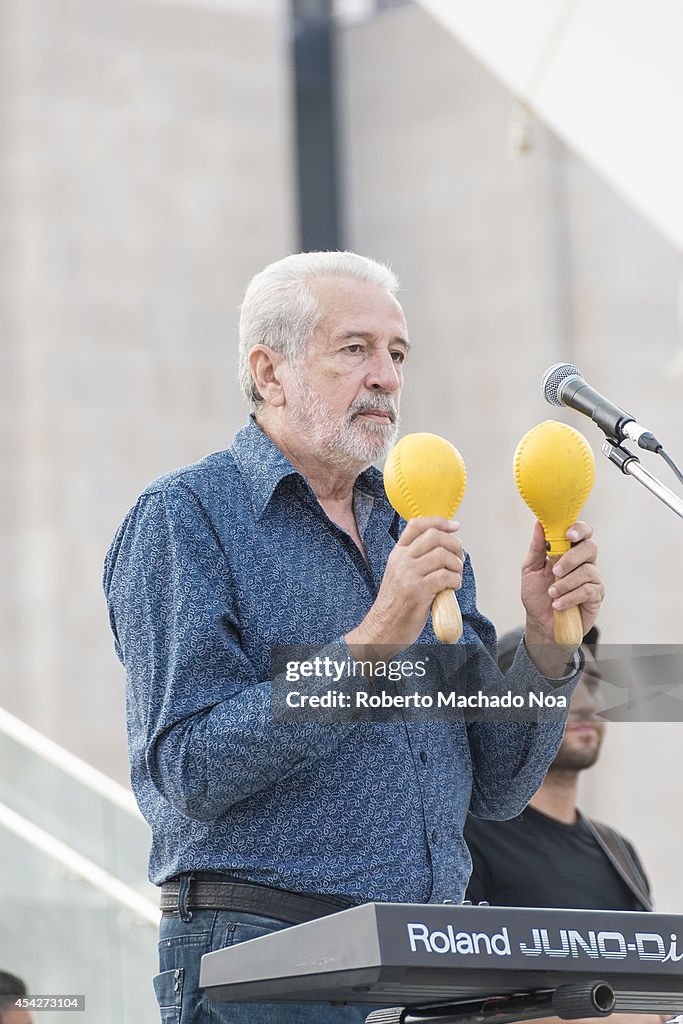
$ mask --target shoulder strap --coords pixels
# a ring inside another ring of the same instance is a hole
[[[654,905],[650,895],[647,882],[619,833],[606,824],[582,815],[594,838],[609,860],[612,865],[630,890],[643,905],[648,912],[654,910]]]

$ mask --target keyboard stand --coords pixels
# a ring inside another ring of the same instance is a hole
[[[499,997],[495,996],[443,1005],[420,1007],[395,1007],[371,1012],[366,1019],[366,1024],[506,1024],[555,1016],[568,1020],[590,1017],[608,1016],[614,1008],[616,999],[613,989],[604,980],[577,984],[566,984],[553,989],[513,994]]]

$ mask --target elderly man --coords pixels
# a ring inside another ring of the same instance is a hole
[[[151,483],[124,520],[107,555],[104,582],[117,651],[126,668],[132,787],[154,834],[149,877],[162,888],[160,970],[154,984],[164,1020],[245,1022],[362,1021],[363,1008],[209,1006],[197,985],[201,954],[367,900],[412,901],[462,900],[471,864],[461,830],[469,803],[481,815],[504,818],[518,813],[538,786],[561,739],[563,722],[397,722],[281,723],[272,713],[271,646],[305,642],[320,651],[343,649],[349,660],[368,653],[376,664],[416,642],[437,643],[429,621],[430,602],[444,588],[458,589],[466,643],[495,653],[495,629],[476,609],[474,576],[454,523],[433,517],[401,523],[385,497],[380,473],[371,464],[384,457],[395,439],[409,336],[390,269],[352,253],[311,253],[289,256],[256,275],[246,291],[240,318],[241,383],[253,415],[226,450]],[[574,544],[552,571],[538,523],[522,569],[522,599],[526,612],[526,634],[508,676],[512,686],[570,694],[583,662],[552,643],[552,608],[580,606],[586,630],[591,626],[603,596],[590,527],[578,522],[567,533]]]

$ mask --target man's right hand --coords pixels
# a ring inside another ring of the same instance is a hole
[[[458,590],[461,586],[464,557],[462,545],[457,535],[459,525],[441,517],[419,517],[409,521],[388,559],[377,598],[361,623],[346,635],[345,639],[353,655],[362,659],[384,660],[415,642],[425,626],[435,595],[446,589]]]

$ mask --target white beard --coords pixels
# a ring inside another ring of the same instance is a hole
[[[314,392],[307,378],[297,371],[296,376],[297,391],[295,399],[289,401],[292,421],[303,434],[311,439],[317,452],[333,465],[361,464],[366,467],[385,458],[398,437],[399,422],[398,411],[393,397],[385,392],[368,392],[366,397],[356,400],[342,417],[332,413],[321,396]],[[368,420],[357,413],[372,410],[390,412],[394,422],[385,424]]]

